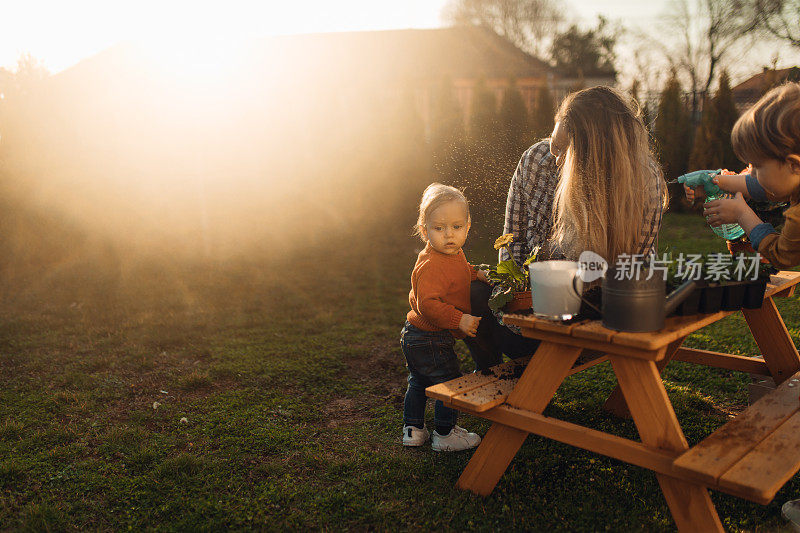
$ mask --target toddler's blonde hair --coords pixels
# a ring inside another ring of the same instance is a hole
[[[424,191],[420,202],[417,223],[414,227],[414,235],[419,235],[424,242],[428,242],[421,230],[425,225],[431,213],[440,206],[448,202],[453,201],[462,202],[467,209],[468,221],[470,220],[469,207],[468,201],[462,191],[454,187],[445,185],[440,183],[431,183]]]
[[[732,131],[732,146],[737,156],[745,163],[759,163],[769,159],[784,161],[791,154],[800,154],[800,84],[791,82],[770,90],[737,120]]]

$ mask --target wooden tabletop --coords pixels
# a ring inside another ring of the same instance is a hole
[[[605,328],[600,320],[589,320],[566,324],[562,322],[538,318],[528,314],[507,314],[502,318],[505,323],[521,327],[524,335],[539,338],[547,338],[548,334],[567,335],[573,338],[612,344],[624,348],[630,348],[655,352],[673,342],[737,311],[720,311],[716,313],[668,317],[665,322],[665,327],[659,331],[639,333],[623,332]],[[765,293],[765,299],[786,290],[800,282],[800,272],[788,271],[781,271],[772,276]]]

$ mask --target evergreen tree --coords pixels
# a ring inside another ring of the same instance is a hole
[[[656,146],[665,176],[670,180],[686,172],[689,153],[691,146],[691,135],[690,118],[683,101],[680,83],[675,72],[673,71],[661,95],[655,120],[655,128],[654,137]],[[685,208],[685,202],[680,200],[684,198],[682,185],[673,183],[669,188],[670,198],[679,200],[672,205],[673,210]]]
[[[393,114],[388,118],[385,139],[386,145],[392,147],[383,154],[390,175],[385,183],[379,184],[383,192],[394,198],[394,202],[387,202],[386,206],[388,210],[394,207],[414,205],[414,200],[430,181],[430,170],[429,165],[431,155],[425,141],[423,120],[419,114],[413,86],[409,82],[404,89]]]
[[[643,122],[646,128],[650,129],[650,123],[649,125],[650,115],[646,99],[647,98],[640,99],[640,82],[638,79],[634,79],[629,89],[629,93],[635,104],[638,108]]]
[[[431,125],[431,150],[434,169],[440,181],[454,183],[457,176],[464,175],[466,155],[466,136],[462,111],[453,91],[452,82],[448,77],[443,77],[436,96]]]
[[[555,109],[553,100],[548,87],[545,85],[538,89],[534,108],[531,114],[531,129],[534,139],[549,137],[554,126],[554,119]]]
[[[639,96],[640,82],[638,79],[634,79],[629,90],[630,95],[637,104],[639,103]]]
[[[738,119],[739,115],[736,107],[727,72],[723,71],[720,77],[719,84],[719,88],[716,97],[716,104],[722,148],[722,167],[733,171],[737,171],[742,169],[744,165],[736,156],[733,150],[731,140],[731,135],[733,127]]]
[[[517,87],[514,79],[509,79],[509,85],[503,95],[499,112],[500,138],[504,160],[504,166],[513,172],[517,160],[526,147],[529,133],[527,110],[520,92]]]
[[[493,141],[497,130],[497,103],[493,92],[486,87],[485,82],[481,77],[476,83],[473,89],[472,108],[470,123],[470,134],[472,142],[475,144]]]
[[[506,193],[510,176],[506,176],[502,162],[504,158],[502,152],[498,149],[499,129],[496,100],[492,91],[487,88],[483,80],[479,80],[474,87],[470,125],[470,146],[469,175],[463,177],[461,182],[465,188],[469,189],[468,194],[478,200],[473,202],[485,220],[490,220],[495,218]]]
[[[686,172],[690,146],[690,123],[689,116],[682,97],[682,89],[675,72],[673,71],[661,95],[655,121],[655,138],[661,163],[663,167],[665,176],[670,179]]]
[[[646,127],[652,136],[653,128],[652,120],[652,116],[649,103],[645,101],[641,108],[642,112],[642,119]]]
[[[703,108],[701,122],[695,134],[695,140],[689,163],[689,168],[694,169],[717,168],[721,167],[721,147],[719,141],[719,137],[716,125],[718,121],[716,105],[713,98],[706,98],[703,104]]]
[[[720,78],[717,94],[704,102],[702,118],[696,134],[694,146],[690,159],[690,168],[694,169],[705,168],[711,169],[722,168],[738,171],[744,166],[736,157],[733,151],[731,141],[731,131],[738,117],[727,73],[723,72]]]

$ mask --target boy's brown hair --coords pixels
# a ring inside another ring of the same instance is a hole
[[[800,154],[800,84],[791,82],[770,90],[737,120],[731,133],[733,150],[744,163],[759,163],[765,160],[772,159],[783,162],[791,154]]]

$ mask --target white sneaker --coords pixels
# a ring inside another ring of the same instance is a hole
[[[472,433],[456,425],[447,436],[440,435],[436,430],[433,431],[432,444],[433,451],[459,451],[473,448],[479,445],[481,441],[480,436],[475,433]]]
[[[403,446],[421,446],[427,441],[430,435],[428,430],[424,427],[421,429],[415,426],[404,426],[403,431]]]
[[[782,514],[785,519],[790,521],[795,531],[800,533],[800,499],[798,500],[792,500],[785,503],[782,507]]]

